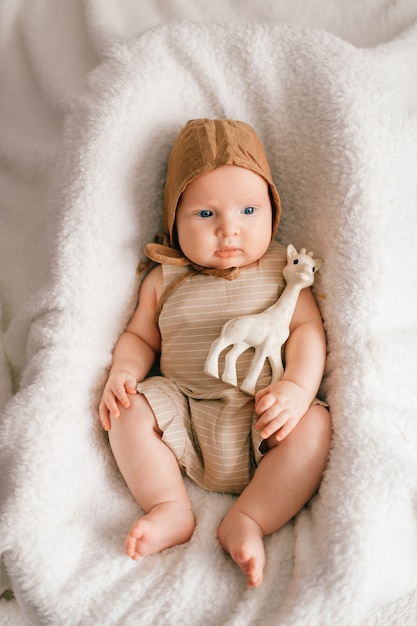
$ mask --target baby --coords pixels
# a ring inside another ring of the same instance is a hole
[[[183,472],[204,489],[238,495],[216,532],[221,546],[242,569],[250,587],[262,584],[265,561],[263,537],[282,527],[308,502],[319,486],[328,456],[331,436],[331,418],[326,408],[315,399],[324,371],[326,348],[322,319],[310,288],[301,290],[285,347],[285,372],[280,380],[270,385],[271,371],[267,360],[258,381],[255,397],[204,373],[204,364],[211,346],[227,320],[238,315],[258,313],[275,302],[285,286],[282,271],[286,263],[286,249],[274,239],[281,212],[280,201],[261,142],[252,128],[245,123],[231,120],[196,119],[188,122],[177,137],[169,157],[163,208],[164,244],[148,244],[145,249],[147,256],[158,263],[143,279],[135,312],[116,345],[112,364],[99,409],[102,426],[108,431],[111,447],[119,468],[131,492],[145,514],[134,523],[127,536],[126,553],[135,560],[189,540],[195,528],[195,519],[182,476]],[[249,370],[254,351],[247,350],[237,362],[238,381],[242,382]],[[145,377],[159,354],[161,376]],[[220,372],[224,364],[224,354],[219,359]]]

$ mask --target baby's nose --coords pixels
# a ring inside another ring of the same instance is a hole
[[[236,236],[239,232],[239,228],[237,224],[233,220],[229,219],[223,219],[218,226],[217,231],[217,236],[221,237]]]

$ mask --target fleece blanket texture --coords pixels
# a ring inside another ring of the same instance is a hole
[[[417,272],[417,147],[417,23],[376,47],[359,47],[323,30],[269,22],[193,22],[188,20],[160,25],[106,47],[101,60],[66,111],[59,154],[47,153],[49,201],[35,248],[42,259],[33,277],[27,271],[27,298],[8,292],[2,368],[3,410],[0,421],[1,515],[0,520],[1,590],[13,589],[15,600],[0,600],[0,622],[11,626],[27,624],[79,625],[302,626],[400,626],[416,624],[417,606]],[[97,407],[114,344],[135,306],[140,279],[136,272],[145,245],[160,228],[162,191],[167,157],[175,136],[188,119],[201,116],[238,118],[252,124],[264,142],[284,211],[277,238],[312,250],[325,261],[313,285],[327,331],[328,357],[324,387],[334,421],[333,445],[322,485],[310,504],[283,528],[265,539],[267,563],[263,586],[248,590],[244,576],[217,543],[215,529],[234,497],[206,492],[185,480],[197,518],[197,528],[190,542],[134,563],[123,554],[124,536],[140,512],[119,474],[98,420]],[[11,370],[19,381],[18,392],[6,376]]]

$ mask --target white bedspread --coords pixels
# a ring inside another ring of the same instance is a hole
[[[1,590],[14,589],[15,600],[0,600],[1,625],[50,624],[57,626],[171,625],[196,626],[411,626],[417,624],[417,74],[417,5],[411,0],[345,4],[329,1],[249,3],[213,2],[151,3],[47,0],[30,3],[6,0],[0,8],[3,53],[0,62],[0,286],[3,344],[0,362]],[[233,496],[207,493],[186,481],[199,523],[190,542],[134,563],[123,554],[124,537],[139,510],[121,479],[98,421],[97,404],[114,343],[133,309],[139,281],[135,272],[143,247],[160,227],[160,206],[166,159],[174,137],[188,118],[205,116],[243,119],[253,125],[263,139],[284,207],[278,239],[314,250],[325,262],[313,286],[325,321],[329,352],[325,386],[334,421],[333,446],[323,483],[314,501],[289,524],[266,539],[267,561],[265,581],[259,589],[247,589],[245,578],[216,542],[215,530]]]

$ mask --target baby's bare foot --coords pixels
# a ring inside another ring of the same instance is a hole
[[[190,507],[185,506],[182,502],[173,501],[161,503],[155,506],[150,512],[139,519],[134,523],[130,530],[126,540],[126,554],[134,560],[139,560],[140,557],[149,555],[160,552],[165,549],[188,541],[191,537],[195,528],[195,520],[194,515]]]
[[[257,523],[244,513],[231,510],[225,517],[219,526],[217,535],[220,543],[224,550],[229,553],[233,560],[237,563],[248,578],[248,586],[255,587],[259,586],[263,580],[263,572],[265,564],[265,553],[263,541],[263,532]]]

